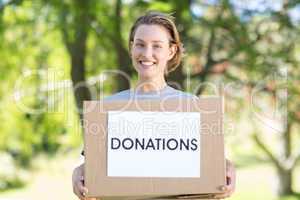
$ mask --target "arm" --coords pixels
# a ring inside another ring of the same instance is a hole
[[[72,179],[73,191],[74,193],[79,199],[84,200],[85,197],[84,197],[87,192],[87,188],[84,187],[84,163],[78,166],[73,170]]]
[[[88,193],[88,189],[84,186],[84,163],[82,163],[82,164],[78,166],[73,170],[72,179],[73,191],[76,196],[81,200],[96,200],[96,198],[87,198],[84,196]]]

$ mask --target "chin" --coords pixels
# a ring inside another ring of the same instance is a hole
[[[157,73],[153,72],[155,71],[149,70],[139,70],[138,73],[139,77],[143,78],[144,79],[151,79],[157,76]]]

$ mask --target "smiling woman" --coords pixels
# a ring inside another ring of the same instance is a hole
[[[136,31],[135,35],[134,40],[131,44],[132,61],[135,68],[139,75],[140,81],[148,80],[154,83],[164,82],[164,74],[167,69],[167,62],[172,59],[176,51],[176,46],[173,44],[169,45],[170,36],[168,32],[162,27],[157,25],[141,25]]]
[[[131,29],[129,37],[129,50],[131,54],[132,62],[139,76],[138,86],[142,83],[151,83],[146,85],[151,85],[156,87],[156,90],[162,89],[166,84],[164,75],[172,71],[180,64],[183,51],[182,44],[178,32],[171,16],[156,12],[152,12],[147,15],[139,17]],[[148,88],[144,85],[144,89]]]
[[[198,98],[195,96],[175,89],[167,85],[165,78],[167,74],[175,69],[180,64],[183,52],[183,49],[177,29],[173,21],[174,20],[172,16],[163,13],[155,12],[150,12],[138,18],[131,29],[129,37],[129,49],[133,65],[138,74],[138,80],[137,85],[129,90],[125,90],[106,98],[105,100],[128,100],[133,97],[139,99],[188,98]],[[74,193],[81,199],[87,199],[84,195],[88,192],[84,185],[83,175],[84,173],[84,169],[83,164],[74,169],[72,181]],[[224,188],[224,193],[216,198],[222,198],[230,196],[234,190],[235,177],[234,172],[235,171],[230,162],[227,162],[227,174],[228,186]],[[171,141],[177,146],[178,144],[187,145],[186,143],[174,141]],[[123,144],[130,142],[128,139]]]
[[[148,25],[152,26],[156,26],[156,29],[161,29],[155,34],[157,35],[153,35],[154,39],[153,42],[160,42],[168,45],[169,48],[171,46],[176,48],[172,50],[175,51],[173,56],[168,63],[167,70],[168,72],[172,71],[180,64],[183,52],[183,46],[180,40],[179,34],[173,20],[172,16],[159,13],[152,12],[147,15],[139,17],[136,22],[131,29],[131,31],[129,37],[129,47],[132,47],[132,43],[136,40],[135,39],[140,39],[137,35],[137,31],[140,26],[144,26]],[[161,37],[157,34],[161,32],[164,32],[162,37]],[[153,30],[149,33],[153,34],[156,30]]]

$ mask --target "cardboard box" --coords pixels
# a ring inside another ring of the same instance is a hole
[[[223,113],[222,100],[218,98],[201,98],[203,99],[153,100],[117,101],[84,101],[84,139],[85,161],[85,184],[89,191],[88,196],[104,199],[149,199],[153,198],[184,199],[208,198],[213,194],[222,193],[221,188],[226,184],[223,129]]]

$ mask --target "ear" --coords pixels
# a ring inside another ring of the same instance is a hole
[[[169,48],[169,54],[168,61],[172,59],[176,53],[177,51],[177,46],[175,44],[171,44],[171,46]]]

